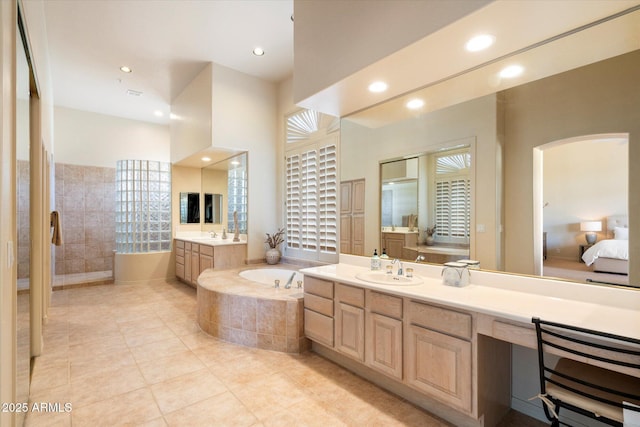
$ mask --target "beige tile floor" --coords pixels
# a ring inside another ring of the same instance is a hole
[[[310,352],[300,355],[290,355],[229,344],[202,333],[195,322],[196,310],[195,290],[179,283],[162,283],[151,285],[104,285],[55,291],[44,332],[44,352],[35,362],[31,384],[30,403],[72,403],[71,412],[29,412],[26,426],[114,426],[121,425],[176,426],[406,426],[449,426],[445,422]],[[511,415],[506,425],[521,426],[526,421],[516,413]]]

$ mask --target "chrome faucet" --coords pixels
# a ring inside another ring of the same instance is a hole
[[[418,262],[426,260],[424,259],[426,258],[422,255],[418,255],[416,259],[415,258],[415,262]]]
[[[289,279],[288,280],[285,286],[285,289],[290,289],[291,287],[291,285],[295,276],[296,272],[293,272],[293,273]]]
[[[397,272],[398,277],[403,275],[403,266],[402,261],[401,261],[397,258],[395,258],[391,263],[392,265],[398,263],[399,265]]]
[[[210,233],[210,237],[212,238],[216,238],[217,236],[216,232],[215,231],[211,231]]]

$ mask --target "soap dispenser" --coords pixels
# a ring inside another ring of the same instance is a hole
[[[386,252],[386,248],[383,248],[382,253],[380,256],[381,259],[389,259],[389,257]]]
[[[374,271],[380,270],[381,266],[381,262],[379,257],[377,253],[377,249],[374,249],[374,253],[371,259],[371,270]]]

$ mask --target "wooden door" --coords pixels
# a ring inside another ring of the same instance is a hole
[[[352,181],[351,208],[351,214],[364,214],[365,210],[365,179],[360,179],[362,180]]]

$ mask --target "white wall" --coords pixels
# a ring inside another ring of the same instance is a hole
[[[265,246],[264,242],[265,234],[277,231],[280,223],[277,212],[277,146],[276,140],[277,128],[277,108],[276,85],[222,66],[213,64],[213,80],[212,141],[214,147],[248,150],[248,260],[264,259]]]
[[[612,238],[606,234],[606,217],[613,215],[626,215],[628,211],[628,143],[617,141],[590,140],[564,144],[543,150],[543,200],[546,205],[543,210],[544,230],[547,234],[547,258],[561,258],[577,261],[578,245],[586,243],[584,233],[579,230],[579,222],[589,220],[601,220],[603,229],[598,235],[598,239]]]
[[[208,64],[184,89],[171,103],[171,123],[170,127],[171,139],[171,162],[174,163],[211,146],[212,108],[212,64]]]
[[[55,161],[61,163],[115,168],[118,160],[132,159],[170,162],[170,135],[168,126],[133,120],[61,107],[56,107],[54,111],[55,119]]]

